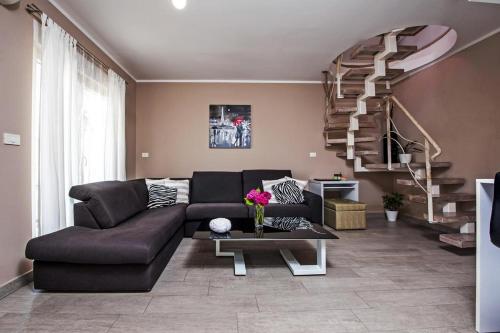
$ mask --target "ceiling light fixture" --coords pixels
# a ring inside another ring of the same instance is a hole
[[[185,8],[187,4],[187,0],[171,0],[172,4],[176,9],[181,10]]]

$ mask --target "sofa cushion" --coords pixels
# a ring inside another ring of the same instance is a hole
[[[244,204],[240,203],[195,203],[197,204],[192,204],[187,207],[186,214],[188,220],[196,220],[201,219],[221,217],[230,218],[243,218],[248,217],[248,208]]]
[[[143,211],[129,220],[114,228],[100,230],[74,226],[43,236],[30,240],[26,248],[26,258],[42,261],[82,264],[149,264],[170,239],[184,224],[186,204],[179,205]]]
[[[243,191],[245,195],[252,189],[261,188],[262,190],[262,180],[275,180],[286,177],[291,177],[292,175],[291,170],[242,170],[243,186]]]
[[[265,207],[264,212],[265,217],[301,217],[310,218],[311,212],[310,207],[304,204],[270,204]],[[255,216],[255,212],[253,207],[251,207],[250,212],[250,216],[253,217]]]
[[[191,203],[242,203],[243,199],[242,180],[240,172],[193,172],[192,184]]]
[[[70,190],[69,195],[73,198],[86,202],[89,209],[101,228],[112,228],[138,213],[146,209],[144,198],[140,197],[136,190],[137,183],[116,181],[106,181],[74,186]]]

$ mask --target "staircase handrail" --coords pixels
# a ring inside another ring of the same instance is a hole
[[[421,133],[429,142],[434,148],[435,152],[430,158],[433,162],[442,152],[441,148],[432,137],[420,124],[412,115],[409,111],[394,95],[391,95],[387,98],[392,101],[393,101],[406,116],[417,128]]]

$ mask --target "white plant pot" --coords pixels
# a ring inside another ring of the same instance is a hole
[[[388,210],[386,209],[385,211],[387,219],[390,222],[396,222],[398,215],[398,211],[394,211]]]
[[[411,162],[412,158],[412,154],[399,154],[399,159],[400,163],[405,164],[409,164]]]

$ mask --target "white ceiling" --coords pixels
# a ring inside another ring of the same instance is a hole
[[[500,5],[475,3],[464,0],[189,0],[186,8],[181,11],[174,9],[169,0],[50,0],[137,80],[251,80],[316,81],[321,79],[321,73],[338,54],[360,41],[398,27],[433,24],[447,25],[457,31],[458,39],[455,49],[461,48],[491,32],[500,28]]]

